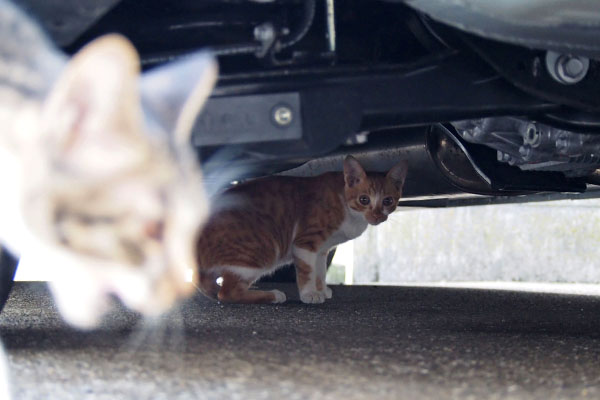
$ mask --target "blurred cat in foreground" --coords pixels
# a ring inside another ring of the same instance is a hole
[[[141,75],[138,56],[132,45],[122,36],[110,35],[94,40],[69,60],[56,49],[33,21],[8,1],[0,0],[0,170],[4,191],[0,204],[0,241],[15,254],[35,254],[52,272],[51,288],[63,317],[75,326],[87,328],[97,325],[110,304],[110,295],[115,295],[127,306],[146,315],[160,314],[178,299],[190,293],[190,285],[185,282],[188,269],[195,266],[194,251],[196,236],[208,214],[209,206],[202,184],[202,176],[189,144],[190,133],[196,117],[217,79],[217,65],[210,55],[202,53]]]

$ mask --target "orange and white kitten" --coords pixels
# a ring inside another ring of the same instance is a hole
[[[210,217],[200,234],[197,247],[200,289],[206,295],[224,302],[245,303],[280,303],[286,300],[285,294],[277,290],[266,291],[250,290],[251,284],[261,277],[293,261],[296,268],[297,282],[301,301],[305,303],[321,303],[333,296],[325,281],[327,253],[334,247],[357,237],[364,232],[368,224],[376,225],[384,221],[396,208],[407,173],[408,165],[406,161],[399,162],[386,174],[366,172],[355,158],[348,156],[344,161],[344,172],[330,172],[316,177],[306,178],[278,176],[258,179],[236,186],[224,193],[220,202],[233,205],[222,208]],[[218,277],[222,278],[221,285],[217,284]]]

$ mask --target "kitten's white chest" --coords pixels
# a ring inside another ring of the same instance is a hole
[[[353,240],[362,234],[367,228],[368,224],[362,213],[360,213],[348,208],[346,211],[345,219],[340,226],[324,243],[321,250],[327,251],[333,247],[334,247],[349,240]]]

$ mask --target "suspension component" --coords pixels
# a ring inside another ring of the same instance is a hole
[[[510,117],[493,117],[475,120],[459,121],[452,123],[460,136],[468,142],[486,145],[498,151],[497,157],[498,161],[517,166],[523,170],[554,171],[561,171],[568,177],[586,176],[592,173],[600,164],[600,135],[576,133],[560,129],[534,121],[528,121],[520,118]]]

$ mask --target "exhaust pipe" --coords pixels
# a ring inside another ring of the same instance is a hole
[[[495,150],[481,145],[474,145],[463,141],[452,129],[441,124],[425,127],[397,129],[378,132],[370,135],[369,142],[363,145],[345,147],[329,155],[308,161],[298,167],[280,173],[280,175],[311,177],[330,171],[343,171],[343,159],[349,154],[353,155],[367,171],[386,172],[401,160],[408,160],[409,170],[403,191],[402,201],[411,201],[423,199],[442,199],[481,196],[513,196],[534,193],[542,191],[578,192],[585,191],[585,185],[578,181],[568,180],[561,174],[524,172],[517,168],[496,162]]]

